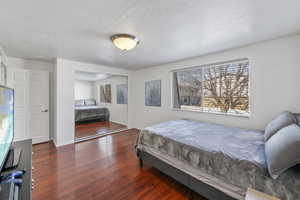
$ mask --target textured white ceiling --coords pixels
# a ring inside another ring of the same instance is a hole
[[[152,1],[146,0],[88,0],[84,1],[64,0],[28,0],[24,1],[10,0],[1,2],[0,21],[0,46],[2,45],[8,55],[25,58],[49,60],[58,57],[130,69],[137,69],[175,61],[261,41],[278,37],[289,34],[300,32],[300,0],[156,0]],[[132,51],[123,52],[114,47],[110,41],[110,36],[116,33],[126,33],[136,35],[141,41],[140,45]]]

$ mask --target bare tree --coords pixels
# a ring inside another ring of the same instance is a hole
[[[209,98],[205,99],[214,107],[220,108],[222,112],[228,112],[229,109],[247,110],[249,105],[248,100],[248,83],[249,79],[248,72],[248,64],[239,64],[238,66],[232,67],[228,65],[217,67],[210,67],[205,70],[204,75],[204,79],[203,83],[204,90],[208,93],[207,96]]]
[[[180,81],[179,88],[179,92],[181,97],[185,97],[184,96],[191,98],[189,99],[199,99],[199,101],[196,106],[201,106],[201,102],[202,86],[202,71],[200,70],[190,70],[192,71],[179,72],[179,83]],[[190,102],[191,105],[195,105],[194,103]]]

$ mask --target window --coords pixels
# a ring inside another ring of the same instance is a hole
[[[179,70],[173,72],[173,80],[174,108],[185,110],[197,111],[213,113],[219,113],[235,115],[248,116],[250,115],[249,106],[249,63],[248,59],[242,59],[240,60],[207,65]]]

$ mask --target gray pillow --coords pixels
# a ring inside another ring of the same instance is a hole
[[[280,130],[267,141],[265,145],[266,161],[267,159],[268,170],[271,177],[275,179],[286,170],[300,163],[300,127],[296,124],[292,124]]]
[[[282,113],[279,116],[274,119],[266,126],[264,136],[265,141],[266,141],[272,137],[276,132],[285,127],[291,124],[297,123],[297,121],[295,117],[291,112],[286,111]]]
[[[300,123],[300,113],[295,113],[294,115],[298,123]]]
[[[89,99],[85,100],[85,105],[88,106],[92,106],[96,105],[96,101],[93,99]]]

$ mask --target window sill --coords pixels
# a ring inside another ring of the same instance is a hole
[[[144,105],[144,108],[149,109],[158,109],[159,110],[164,108],[161,106],[148,106]]]
[[[248,115],[243,115],[228,113],[212,112],[208,112],[200,110],[192,109],[186,109],[172,108],[173,111],[189,112],[200,113],[207,114],[211,114],[224,116],[228,116],[242,118],[248,119],[250,118],[250,114]]]

